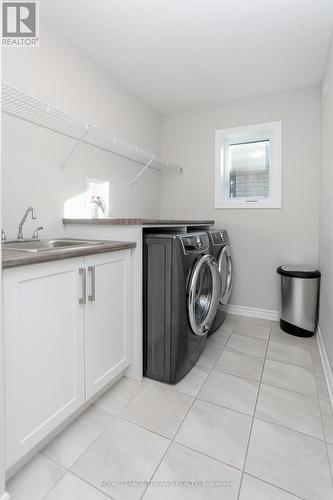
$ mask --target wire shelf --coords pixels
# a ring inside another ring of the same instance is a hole
[[[84,143],[130,160],[150,168],[154,168],[163,172],[182,172],[182,168],[167,161],[163,160],[156,155],[138,146],[131,144],[111,133],[103,130],[70,114],[64,112],[46,103],[8,85],[2,83],[2,112],[71,138],[78,141],[73,150],[64,161],[62,167],[80,143]]]

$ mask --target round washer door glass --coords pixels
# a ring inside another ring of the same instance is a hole
[[[190,279],[188,293],[188,309],[190,324],[195,335],[203,336],[208,332],[214,320],[218,307],[221,290],[221,279],[218,267],[214,258],[209,255],[204,255],[201,259],[197,261],[193,269]]]
[[[228,303],[231,294],[233,282],[233,260],[230,245],[225,245],[220,253],[218,261],[219,273],[220,271],[222,285],[220,299],[220,303],[224,305]]]

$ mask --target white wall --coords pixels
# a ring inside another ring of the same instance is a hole
[[[165,115],[162,121],[162,156],[184,167],[184,175],[168,174],[163,177],[157,172],[148,170],[132,188],[128,183],[141,167],[128,161],[84,145],[80,146],[62,172],[59,167],[74,142],[14,118],[5,116],[3,130],[3,226],[10,236],[15,236],[18,223],[26,207],[32,204],[37,208],[39,216],[37,223],[45,226],[45,235],[54,236],[62,233],[61,219],[66,201],[80,196],[85,190],[85,177],[97,177],[111,181],[111,217],[132,217],[215,218],[217,227],[228,227],[232,241],[237,269],[235,289],[231,300],[232,304],[275,310],[279,307],[276,266],[284,262],[318,263],[318,223],[320,95],[318,87],[313,87],[292,92],[228,102],[218,106]],[[41,46],[37,49],[4,49],[3,81],[109,130],[148,149],[160,152],[160,116],[121,86],[77,49],[42,22],[41,29]],[[276,120],[281,120],[283,127],[283,208],[279,210],[214,210],[214,133],[215,129]],[[33,225],[29,220],[25,235],[30,236]]]
[[[59,166],[75,143],[71,140],[6,115],[3,124],[3,186],[2,193],[3,219],[2,224],[9,236],[16,236],[17,225],[27,206],[34,205],[38,211],[38,222],[44,225],[46,235],[62,234],[61,220],[65,201],[79,195],[85,190],[85,177],[93,177],[109,180],[111,185],[111,217],[158,217],[160,209],[160,173],[150,169],[130,188],[129,182],[143,166],[82,144],[61,172]],[[58,35],[42,19],[40,48],[8,48],[3,50],[3,82],[49,102],[55,106],[116,134],[128,141],[159,154],[160,147],[160,116],[114,80],[73,45]],[[25,234],[30,237],[32,225],[29,221]]]
[[[319,87],[311,87],[292,92],[227,102],[219,106],[165,115],[162,124],[162,154],[170,160],[184,166],[183,176],[164,176],[161,217],[213,218],[216,222],[215,227],[228,229],[233,248],[237,274],[231,304],[273,310],[279,310],[279,282],[274,270],[281,263],[318,264],[319,161],[320,151],[320,102]],[[214,133],[215,129],[273,121],[282,120],[282,209],[214,210]]]
[[[333,370],[333,44],[332,41],[322,82],[321,129],[322,144],[321,145],[321,181],[320,204],[320,252],[319,256],[322,275],[321,286],[321,292],[320,315],[319,322],[327,355],[329,359],[332,372]]]

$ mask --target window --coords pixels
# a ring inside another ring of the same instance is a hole
[[[215,204],[216,208],[281,208],[281,122],[274,122],[235,128],[218,130],[215,134],[216,154],[216,176],[215,185],[216,189]]]

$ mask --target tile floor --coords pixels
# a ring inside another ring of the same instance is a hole
[[[277,322],[229,315],[221,329],[207,341],[206,349],[192,371],[177,386],[169,386],[146,379],[141,382],[123,378],[36,456],[8,482],[7,488],[12,500],[120,500],[124,499],[165,500],[215,500],[328,500],[333,498],[333,414],[315,338],[302,339],[289,336],[281,331]]]

